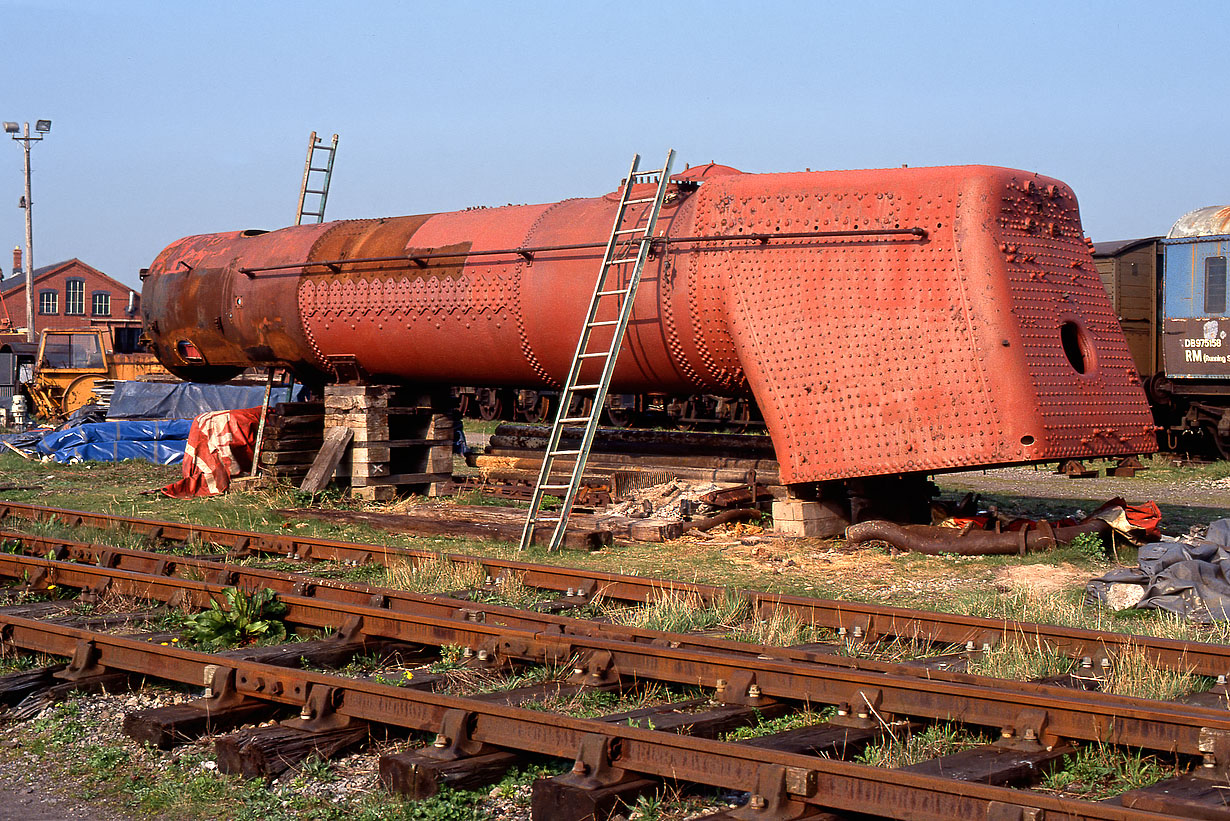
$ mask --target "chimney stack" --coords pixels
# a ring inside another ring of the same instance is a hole
[[[15,246],[12,258],[13,262],[12,274],[15,276],[22,274],[22,252],[19,246]]]

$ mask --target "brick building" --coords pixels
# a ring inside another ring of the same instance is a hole
[[[131,336],[134,345],[141,329],[139,293],[76,258],[37,268],[34,273],[34,326],[37,334],[47,329],[69,329],[103,325],[116,327],[116,343]],[[12,274],[0,280],[0,334],[10,328],[24,328],[26,324],[25,286],[26,280],[22,267],[20,249],[14,249]]]

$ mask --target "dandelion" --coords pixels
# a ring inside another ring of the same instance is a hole
[[[413,672],[407,669],[404,673],[404,678],[408,681],[413,679]]]

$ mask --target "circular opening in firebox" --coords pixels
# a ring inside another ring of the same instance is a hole
[[[1093,349],[1087,334],[1081,325],[1073,321],[1064,321],[1060,327],[1060,332],[1062,347],[1069,363],[1077,373],[1084,374],[1092,369],[1094,362]]]

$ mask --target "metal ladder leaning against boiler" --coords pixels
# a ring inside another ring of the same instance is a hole
[[[558,404],[556,413],[518,549],[525,550],[532,542],[536,526],[549,524],[554,527],[546,548],[555,551],[561,544],[606,399],[618,353],[625,335],[644,265],[654,238],[657,220],[663,204],[675,151],[669,149],[663,168],[651,171],[639,171],[640,155],[634,155],[629,172],[624,182],[615,218],[574,356]],[[551,482],[556,458],[573,457],[572,473],[566,483]],[[576,447],[561,448],[565,426],[584,423],[582,437]],[[612,327],[610,345],[593,350],[590,345],[594,328]],[[617,318],[608,320],[598,320],[599,309],[603,299],[614,299],[617,304]],[[549,493],[562,499],[557,515],[542,515],[543,498]],[[581,383],[582,367],[594,360],[602,369],[595,382]],[[653,197],[632,198],[633,187],[657,181]],[[649,208],[639,217],[629,217],[628,207],[649,203]],[[586,415],[570,416],[573,406],[584,407],[588,404]]]

